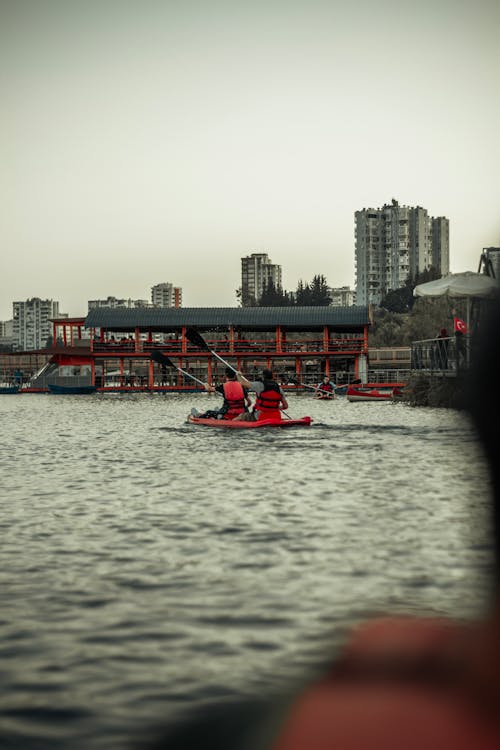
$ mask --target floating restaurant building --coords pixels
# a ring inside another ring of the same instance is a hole
[[[200,390],[191,379],[180,373],[178,367],[204,382],[219,381],[223,375],[224,365],[207,350],[193,345],[185,333],[191,329],[199,331],[210,349],[251,378],[259,376],[263,368],[272,369],[285,387],[297,388],[299,383],[314,383],[326,374],[339,384],[355,378],[366,379],[368,351],[368,330],[371,322],[369,307],[294,307],[267,308],[95,308],[90,310],[86,318],[62,318],[52,320],[54,348],[43,352],[49,356],[47,364],[31,381],[27,390],[46,390],[50,384],[69,385],[93,385],[103,391],[147,390],[152,391],[183,391]],[[171,360],[175,368],[159,365],[151,355],[160,352]]]

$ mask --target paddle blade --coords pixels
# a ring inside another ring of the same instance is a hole
[[[192,328],[188,328],[185,334],[187,339],[195,346],[202,349],[207,351],[211,351],[209,347],[204,340],[200,334],[196,330]]]
[[[161,365],[165,365],[166,366],[175,368],[176,367],[169,357],[166,356],[159,351],[153,350],[151,353],[151,359]]]

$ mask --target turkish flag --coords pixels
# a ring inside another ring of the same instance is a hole
[[[454,333],[458,332],[463,334],[467,334],[467,326],[465,322],[459,318],[458,317],[454,317]]]

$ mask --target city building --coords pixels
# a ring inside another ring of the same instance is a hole
[[[449,220],[444,217],[430,217],[426,209],[419,207],[400,206],[394,198],[391,203],[377,209],[369,208],[355,212],[356,301],[358,305],[379,304],[387,292],[402,287],[409,277],[415,278],[417,274],[434,267],[441,277],[449,273]]]
[[[91,300],[88,301],[88,311],[95,308],[108,307],[115,308],[119,307],[132,308],[137,308],[148,307],[152,304],[145,300],[120,299],[113,296],[109,296],[105,299]]]
[[[14,343],[13,334],[13,323],[12,319],[7,321],[0,321],[0,350],[6,350],[12,348]]]
[[[173,286],[173,284],[164,282],[156,285],[151,288],[151,301],[153,306],[158,307],[173,307],[178,308],[182,306],[182,288]]]
[[[18,351],[25,351],[45,348],[48,339],[52,336],[52,326],[51,319],[65,316],[59,313],[59,302],[47,299],[33,298],[24,301],[13,301],[13,323],[12,328],[13,348]]]
[[[336,288],[329,288],[329,292],[331,299],[331,305],[338,307],[348,307],[356,304],[356,291],[347,286]]]
[[[250,306],[259,300],[269,282],[272,282],[275,288],[282,288],[282,270],[280,265],[273,264],[267,254],[263,253],[253,253],[249,256],[241,258],[241,302],[243,306]]]
[[[483,249],[483,254],[482,258],[486,263],[486,271],[488,275],[492,275],[498,280],[500,280],[500,247],[488,247]]]

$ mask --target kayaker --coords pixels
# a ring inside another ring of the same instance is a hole
[[[227,419],[233,419],[239,417],[239,415],[247,413],[248,409],[251,405],[251,401],[248,396],[248,391],[238,382],[235,371],[228,367],[225,370],[225,381],[216,386],[206,383],[204,387],[206,391],[211,393],[217,392],[224,396],[224,402],[221,408],[217,410],[209,410],[201,414],[195,409],[191,409],[191,414],[196,417],[206,418]]]
[[[255,392],[257,397],[253,412],[244,419],[254,419],[258,420],[269,419],[281,420],[281,411],[288,409],[288,404],[282,390],[274,378],[273,372],[269,369],[264,369],[262,373],[262,380],[248,381],[241,372],[237,372],[237,377],[241,385],[251,391]]]
[[[328,376],[324,376],[322,382],[318,384],[316,393],[315,394],[315,398],[322,399],[329,399],[333,398],[334,394],[334,385],[330,380]]]

